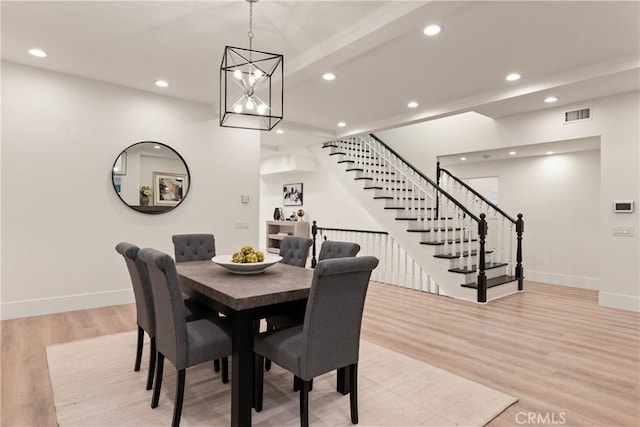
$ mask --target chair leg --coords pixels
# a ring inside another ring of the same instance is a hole
[[[156,408],[158,405],[162,381],[163,374],[164,356],[162,353],[158,352],[157,353],[156,371],[155,378],[155,382],[151,404],[151,408]]]
[[[134,370],[136,372],[140,370],[143,346],[144,335],[144,331],[142,327],[138,326],[137,340],[136,355]]]
[[[222,371],[222,383],[226,384],[227,382],[228,384],[228,357],[225,357],[221,359]]]
[[[264,365],[264,369],[265,371],[269,371],[271,368],[271,360],[267,359],[265,359]],[[275,330],[275,326],[271,324],[267,323],[266,330],[267,332]]]
[[[302,380],[298,377],[294,375],[294,379],[293,388],[294,391],[299,391],[302,383]],[[309,392],[313,390],[313,379],[311,380],[309,380]]]
[[[301,384],[300,385],[300,423],[301,427],[309,427],[308,412],[308,401],[309,385],[309,381],[305,381],[300,379]]]
[[[149,365],[147,382],[146,386],[146,390],[152,390],[156,360],[156,351],[157,353],[155,342],[155,337],[150,338],[150,348]]]
[[[358,424],[358,414],[357,391],[357,363],[350,365],[349,375],[350,377],[350,406],[351,418],[352,424]]]
[[[263,388],[264,374],[263,369],[264,357],[258,354],[254,354],[254,382],[255,380],[254,389],[254,407],[257,413],[262,410],[263,396]]]
[[[173,416],[172,427],[178,427],[180,423],[181,414],[182,410],[184,393],[185,383],[185,369],[180,369],[177,373],[177,379],[176,392],[174,406],[174,411]]]
[[[221,368],[220,365],[220,359],[215,359],[214,362],[214,370],[215,372],[219,372]]]

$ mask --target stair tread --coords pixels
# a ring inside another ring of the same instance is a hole
[[[398,217],[395,219],[400,220],[408,219],[415,220],[419,219],[428,220],[432,220],[435,218],[425,218],[407,217]],[[440,217],[439,220],[451,220],[454,219],[450,217],[448,218]],[[437,218],[436,220],[438,220]],[[451,230],[450,228],[449,230]]]
[[[391,188],[388,188],[388,190],[395,191],[414,191],[411,189]],[[363,188],[366,189],[381,189],[379,190],[385,189],[381,186],[367,186]]]
[[[407,232],[416,232],[425,233],[433,231],[437,232],[440,231],[459,231],[463,229],[459,228],[446,228],[448,229],[440,228],[436,228],[432,229],[408,229]]]
[[[396,199],[405,200],[425,200],[425,198],[423,197],[401,197]],[[397,198],[393,196],[392,196],[374,196],[373,199],[379,199],[392,200]],[[430,208],[428,209],[432,209],[434,208]]]
[[[466,257],[470,255],[473,256],[477,255],[477,250],[472,250],[470,254],[469,255],[469,251],[463,251],[462,253],[458,252],[454,254],[438,254],[434,255],[435,258],[452,259],[456,259],[461,257]],[[485,254],[488,254],[494,252],[490,250],[485,250]]]
[[[459,273],[463,274],[476,273],[477,271],[477,266],[472,264],[471,269],[466,269],[454,268],[447,270],[450,272]],[[490,263],[485,263],[485,270],[502,267],[509,265],[506,263],[494,263],[488,262]]]
[[[470,241],[467,239],[461,241],[460,239],[456,239],[454,240],[450,239],[446,241],[421,241],[420,244],[427,245],[438,246],[443,245],[446,243],[445,242],[450,244],[455,243],[467,243]],[[471,242],[477,242],[477,239],[472,239]]]
[[[515,276],[507,275],[502,275],[504,276],[499,276],[492,278],[487,279],[487,288],[489,288],[513,282],[519,279]],[[476,282],[461,284],[462,287],[477,289],[478,287]]]

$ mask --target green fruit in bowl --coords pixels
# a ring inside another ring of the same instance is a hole
[[[255,251],[252,246],[246,245],[241,248],[239,252],[234,253],[232,256],[232,263],[255,263],[264,261],[265,257],[261,251]]]

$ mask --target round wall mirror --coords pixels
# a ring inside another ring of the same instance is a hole
[[[112,170],[112,178],[114,189],[121,200],[128,206],[137,211],[150,214],[156,214],[170,211],[180,204],[188,194],[190,183],[190,174],[185,161],[175,150],[168,146],[158,142],[146,141],[131,145],[119,154],[114,163]]]

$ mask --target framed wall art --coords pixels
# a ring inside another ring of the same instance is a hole
[[[154,205],[159,206],[174,206],[180,203],[184,196],[187,185],[187,175],[171,173],[155,172],[153,174],[153,189]]]
[[[303,183],[293,183],[291,184],[283,184],[283,206],[303,206]]]

